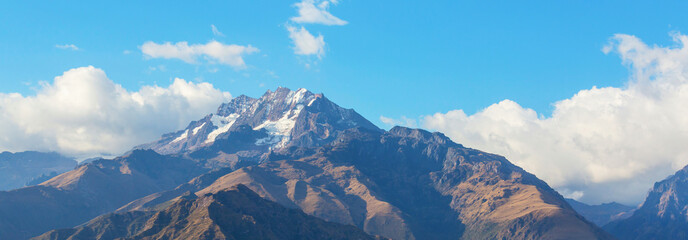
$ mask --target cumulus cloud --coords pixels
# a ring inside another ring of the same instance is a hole
[[[55,46],[55,47],[61,49],[72,50],[76,51],[80,49],[79,48],[73,44],[61,44],[63,45],[58,44],[56,45]]]
[[[443,132],[456,141],[475,148],[504,155],[513,162],[541,178],[564,194],[592,203],[615,201],[630,204],[640,203],[654,182],[661,180],[688,163],[688,80],[688,37],[674,32],[675,47],[650,46],[634,36],[619,34],[612,37],[608,46],[602,50],[606,53],[616,53],[633,74],[626,86],[622,88],[608,87],[582,90],[570,98],[555,103],[551,117],[543,117],[531,109],[525,108],[508,99],[492,105],[473,115],[467,115],[461,109],[424,117],[421,122],[424,127]]]
[[[191,120],[196,120],[216,109],[221,103],[229,100],[232,96],[227,92],[222,92],[208,83],[195,83],[176,78],[169,87],[145,86],[134,92],[128,91],[108,78],[103,70],[90,66],[72,69],[55,78],[52,83],[43,83],[41,88],[33,96],[26,96],[16,93],[0,93],[0,151],[20,151],[29,150],[56,151],[73,156],[84,157],[97,156],[103,154],[118,154],[128,150],[136,145],[157,139],[161,134],[184,128]]]
[[[334,25],[346,25],[348,22],[338,18],[332,15],[328,10],[329,6],[332,4],[337,4],[339,1],[323,1],[317,2],[313,0],[304,0],[300,2],[295,4],[298,10],[299,15],[291,18],[290,20],[297,23],[309,23],[313,24]]]
[[[147,57],[153,58],[178,59],[188,63],[197,63],[198,58],[202,56],[211,63],[213,63],[229,65],[237,69],[243,69],[246,65],[243,58],[244,55],[251,54],[259,51],[258,49],[249,45],[245,46],[237,45],[233,44],[229,45],[223,44],[214,40],[204,44],[196,44],[190,45],[185,41],[174,43],[167,42],[160,44],[150,41],[144,43],[140,48],[143,54]]]
[[[287,30],[289,31],[289,36],[292,40],[294,44],[294,53],[300,55],[315,55],[321,59],[325,52],[324,49],[325,46],[324,37],[320,34],[316,37],[309,32],[304,27],[298,28],[291,26],[287,26]]]
[[[338,25],[346,25],[347,22],[332,15],[328,10],[331,5],[336,5],[339,0],[303,0],[293,5],[298,9],[299,15],[291,18],[290,19],[292,23],[307,24]],[[325,47],[324,37],[319,33],[317,37],[312,34],[302,26],[298,28],[287,23],[286,27],[289,33],[289,36],[293,43],[294,53],[298,55],[315,55],[321,60],[325,52],[324,46]],[[308,69],[311,65],[307,63],[305,65]]]

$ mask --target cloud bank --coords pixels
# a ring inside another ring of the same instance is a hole
[[[222,103],[231,99],[231,95],[214,88],[210,83],[195,83],[176,78],[169,87],[145,86],[135,92],[130,92],[107,78],[103,70],[91,66],[72,69],[55,78],[53,83],[44,83],[34,96],[23,96],[17,93],[0,93],[0,151],[19,151],[30,150],[55,151],[78,157],[89,157],[104,154],[121,154],[136,145],[157,139],[163,134],[185,127],[190,121],[195,120],[214,110]]]
[[[258,49],[249,45],[245,46],[237,45],[233,44],[229,45],[223,44],[214,40],[204,44],[196,44],[190,45],[185,41],[174,43],[167,42],[160,44],[150,41],[144,43],[140,48],[144,56],[152,58],[179,59],[188,63],[197,63],[199,57],[203,56],[208,62],[216,64],[223,64],[231,66],[238,70],[247,67],[242,56],[258,52]]]
[[[672,33],[676,47],[649,46],[634,36],[619,34],[612,37],[608,46],[603,49],[604,53],[616,52],[631,72],[631,78],[624,88],[607,87],[582,90],[570,98],[555,103],[551,117],[541,117],[534,110],[523,107],[510,99],[492,105],[473,115],[467,115],[461,109],[423,117],[420,122],[423,127],[443,132],[454,140],[467,146],[503,155],[513,162],[546,181],[562,193],[590,203],[616,201],[628,204],[639,204],[653,183],[663,179],[688,163],[688,64],[688,36]]]

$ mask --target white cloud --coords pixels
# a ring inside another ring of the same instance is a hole
[[[294,23],[307,24],[340,25],[345,25],[349,23],[332,15],[328,10],[330,6],[338,4],[338,0],[303,0],[293,5],[298,9],[299,15],[289,19]],[[287,24],[286,27],[289,32],[289,36],[294,44],[293,48],[296,55],[315,55],[321,60],[325,53],[324,46],[325,46],[324,37],[320,34],[316,37],[314,36],[302,26],[299,28]],[[305,63],[306,68],[310,68],[311,64],[309,63]]]
[[[44,83],[34,96],[26,96],[16,93],[0,93],[0,151],[16,151],[31,150],[56,151],[78,157],[85,157],[103,154],[119,154],[136,145],[157,139],[161,134],[184,128],[191,120],[196,120],[216,109],[221,103],[229,100],[232,96],[227,92],[222,92],[208,83],[193,83],[177,78],[169,87],[145,86],[135,92],[131,92],[107,78],[105,72],[100,69],[91,66],[72,69],[55,78],[53,83]]]
[[[346,25],[347,21],[342,20],[332,15],[328,10],[330,4],[337,4],[339,1],[322,1],[318,4],[313,0],[304,0],[300,2],[295,4],[298,10],[299,16],[293,17],[290,20],[297,23],[307,23],[329,25]]]
[[[421,124],[427,128],[442,131],[456,141],[470,147],[504,155],[514,163],[533,173],[561,191],[591,203],[615,201],[631,204],[640,203],[653,182],[663,179],[688,163],[688,78],[688,36],[677,34],[672,35],[679,47],[649,46],[634,36],[619,34],[614,36],[603,51],[617,53],[633,74],[627,85],[622,88],[607,87],[582,90],[572,97],[555,103],[552,117],[539,117],[535,111],[508,100],[494,104],[473,115],[467,115],[460,109],[425,117]]]
[[[289,31],[289,36],[292,40],[294,44],[294,53],[300,55],[315,55],[321,59],[325,52],[324,49],[325,44],[323,36],[319,34],[317,37],[314,36],[308,31],[303,27],[298,29],[292,26],[287,26],[287,30]]]
[[[226,36],[221,32],[218,29],[213,23],[211,26],[211,29],[213,33],[213,35],[218,36],[222,36],[222,37]]]
[[[63,49],[78,51],[79,49],[78,47],[73,44],[64,44],[62,45],[59,44],[55,45],[56,48]]]
[[[417,127],[417,122],[415,119],[407,118],[406,116],[402,116],[401,119],[397,119],[389,118],[384,116],[380,116],[379,120],[390,127],[398,126],[402,126],[414,128]]]
[[[160,44],[149,41],[144,43],[140,48],[144,55],[151,58],[179,59],[188,63],[196,63],[199,56],[204,56],[209,62],[229,65],[237,69],[242,69],[246,66],[242,56],[260,51],[256,48],[251,46],[242,46],[233,44],[226,45],[214,40],[204,44],[197,44],[189,45],[186,41],[174,43],[167,42]]]

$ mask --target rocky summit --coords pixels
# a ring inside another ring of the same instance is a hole
[[[136,147],[144,149],[152,149],[162,154],[175,154],[192,152],[213,145],[218,141],[239,138],[243,135],[253,135],[249,142],[242,142],[241,145],[246,145],[243,150],[252,149],[265,151],[283,149],[291,146],[306,147],[320,146],[329,143],[339,135],[341,131],[355,127],[360,127],[380,131],[377,127],[354,111],[350,109],[345,109],[328,100],[323,94],[315,94],[302,88],[295,91],[285,88],[279,88],[274,91],[268,91],[261,97],[257,99],[242,95],[220,106],[216,113],[208,115],[200,120],[191,122],[186,129],[164,135],[158,141]]]

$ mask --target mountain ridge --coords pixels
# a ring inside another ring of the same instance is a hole
[[[152,151],[136,150],[127,155],[110,160],[99,160],[82,165],[71,171],[59,175],[38,185],[9,191],[0,191],[0,239],[25,239],[52,229],[70,227],[80,224],[102,214],[113,211],[127,203],[141,197],[177,186],[204,172],[196,163],[190,160],[160,155]]]
[[[299,210],[285,208],[278,204],[264,199],[242,185],[238,185],[233,188],[216,193],[201,196],[187,195],[180,198],[163,210],[154,212],[142,212],[138,211],[104,215],[75,228],[55,230],[46,233],[32,239],[39,240],[96,239],[258,239],[349,239],[371,240],[377,239],[352,226],[326,222],[322,220],[305,214]]]

